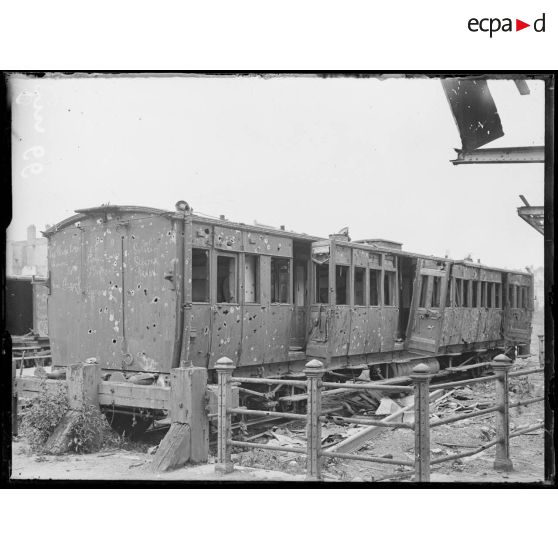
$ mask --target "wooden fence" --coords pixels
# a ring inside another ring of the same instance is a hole
[[[227,358],[222,358],[216,364],[218,376],[218,446],[216,471],[224,474],[232,472],[234,468],[231,458],[231,448],[253,448],[306,455],[306,480],[322,480],[323,457],[396,465],[414,469],[414,481],[426,483],[430,481],[431,466],[467,457],[496,446],[494,469],[508,471],[512,469],[510,453],[510,438],[531,432],[544,426],[538,424],[510,433],[509,422],[509,408],[529,405],[544,400],[544,396],[536,397],[510,404],[508,386],[509,378],[543,372],[543,368],[510,372],[512,362],[506,355],[499,355],[489,363],[494,374],[478,378],[431,385],[433,375],[425,364],[415,366],[411,375],[412,386],[390,385],[375,383],[342,384],[344,389],[386,392],[414,393],[414,423],[345,418],[336,415],[335,421],[380,427],[410,429],[414,431],[414,460],[402,460],[325,450],[321,448],[322,397],[328,393],[323,388],[338,388],[340,384],[321,381],[326,370],[320,361],[312,360],[305,367],[306,381],[245,378],[234,377],[234,382],[305,386],[307,391],[307,414],[285,413],[245,409],[231,405],[231,388],[233,380],[234,364]],[[232,439],[231,432],[232,416],[236,414],[259,416],[273,416],[306,421],[306,448],[282,446],[241,441]],[[473,450],[431,460],[430,435],[431,429],[447,424],[488,414],[495,414],[495,439]],[[461,386],[495,381],[495,400],[493,405],[485,409],[467,413],[460,413],[446,419],[430,420],[430,394],[431,390],[450,389]]]

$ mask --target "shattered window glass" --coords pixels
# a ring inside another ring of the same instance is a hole
[[[271,303],[290,303],[290,260],[286,258],[271,257]]]
[[[259,256],[253,255],[246,255],[245,258],[244,281],[244,299],[246,303],[258,303],[260,298],[259,289]]]
[[[236,256],[217,256],[217,303],[235,303],[237,300],[236,285]]]

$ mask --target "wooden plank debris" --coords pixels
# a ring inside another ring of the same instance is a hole
[[[333,447],[332,451],[346,453],[351,453],[361,448],[379,432],[380,426],[370,426],[341,442]],[[392,422],[406,412],[414,408],[414,401],[413,403],[402,408],[392,414],[381,420],[381,422]],[[443,395],[444,390],[438,390],[431,392],[429,396],[430,402],[432,402]]]

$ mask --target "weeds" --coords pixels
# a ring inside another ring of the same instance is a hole
[[[38,395],[32,402],[26,411],[22,419],[22,432],[27,439],[33,451],[41,450],[44,444],[52,433],[68,409],[67,392],[65,384],[56,385],[55,389],[47,390],[46,380],[43,380],[40,385],[40,390]]]
[[[78,416],[70,434],[69,450],[78,453],[88,453],[97,451],[102,447],[104,438],[110,430],[107,420],[97,407],[85,404],[81,409],[77,411]]]

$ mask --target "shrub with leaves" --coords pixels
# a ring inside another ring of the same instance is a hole
[[[97,451],[102,447],[103,441],[110,428],[105,417],[98,408],[92,405],[85,405],[78,411],[78,415],[70,434],[69,450],[78,453],[87,453]]]
[[[67,394],[66,384],[62,382],[51,389],[47,389],[47,385],[46,380],[42,380],[38,396],[33,399],[31,404],[27,409],[22,419],[22,433],[27,439],[30,445],[33,450],[39,450],[50,436],[68,409]]]

